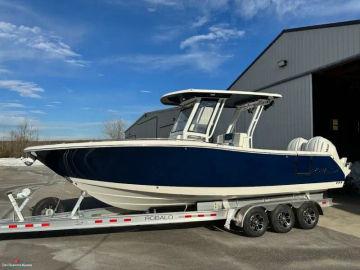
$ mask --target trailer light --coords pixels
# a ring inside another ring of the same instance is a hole
[[[100,220],[95,220],[95,223],[98,224],[102,223],[104,221],[102,220],[98,219]]]
[[[131,218],[124,218],[124,222],[131,222]]]

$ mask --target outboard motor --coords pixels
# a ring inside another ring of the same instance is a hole
[[[318,136],[309,140],[304,147],[305,152],[306,151],[313,152],[325,152],[331,154],[334,158],[339,160],[339,156],[336,148],[332,142],[327,139],[320,136]]]
[[[290,151],[304,151],[305,145],[309,141],[301,137],[299,137],[294,139],[288,144],[287,150]]]
[[[343,170],[346,177],[350,172],[350,168],[349,168],[351,164],[347,163],[347,158],[345,157],[340,159],[337,150],[335,146],[332,142],[327,139],[320,136],[318,136],[309,140],[304,146],[304,151],[315,152],[322,152],[329,153]]]

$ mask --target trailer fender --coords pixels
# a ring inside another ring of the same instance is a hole
[[[323,215],[323,210],[319,203],[314,201],[305,201],[301,202],[296,202],[292,203],[292,208],[293,206],[296,210],[297,209],[303,204],[309,202],[313,203],[316,207],[320,215]]]
[[[243,225],[244,219],[247,214],[251,209],[259,207],[265,209],[263,210],[267,211],[267,208],[262,206],[256,205],[249,205],[242,208],[237,211],[234,217],[235,225],[241,228],[243,227]]]

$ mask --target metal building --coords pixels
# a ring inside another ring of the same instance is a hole
[[[359,97],[360,89],[360,20],[283,30],[248,67],[240,75],[230,86],[228,90],[242,90],[272,92],[283,94],[283,98],[264,115],[255,134],[254,142],[255,147],[266,148],[285,149],[290,140],[296,137],[310,138],[318,135],[326,137],[335,143],[341,156],[347,156],[351,161],[360,160],[360,101]],[[174,109],[145,114],[128,129],[126,133],[127,137],[167,137],[179,110]],[[225,116],[221,120],[225,126],[229,119]],[[247,122],[248,117],[244,115],[243,124]],[[236,129],[241,130],[244,125],[240,124]],[[154,121],[150,126],[149,121]]]
[[[127,139],[150,138],[168,138],[169,134],[179,112],[179,109],[174,107],[174,108],[165,109],[156,111],[148,112],[144,114],[128,128],[125,132],[125,136]]]

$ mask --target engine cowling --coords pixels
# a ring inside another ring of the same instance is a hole
[[[304,151],[304,148],[308,140],[305,139],[301,137],[300,137],[293,139],[288,145],[287,150],[290,151]]]
[[[337,150],[335,146],[332,142],[327,139],[320,136],[318,136],[311,139],[306,143],[304,147],[304,151],[317,152],[323,152],[331,154],[335,159],[340,160],[339,157]]]
[[[336,162],[341,168],[345,175],[345,178],[350,172],[350,166],[351,164],[347,162],[347,158],[345,157],[340,159],[337,150],[335,146],[332,142],[327,139],[319,136],[307,140],[301,137],[293,139],[289,144],[287,150],[290,151],[297,151],[318,152],[327,153],[331,155]]]

